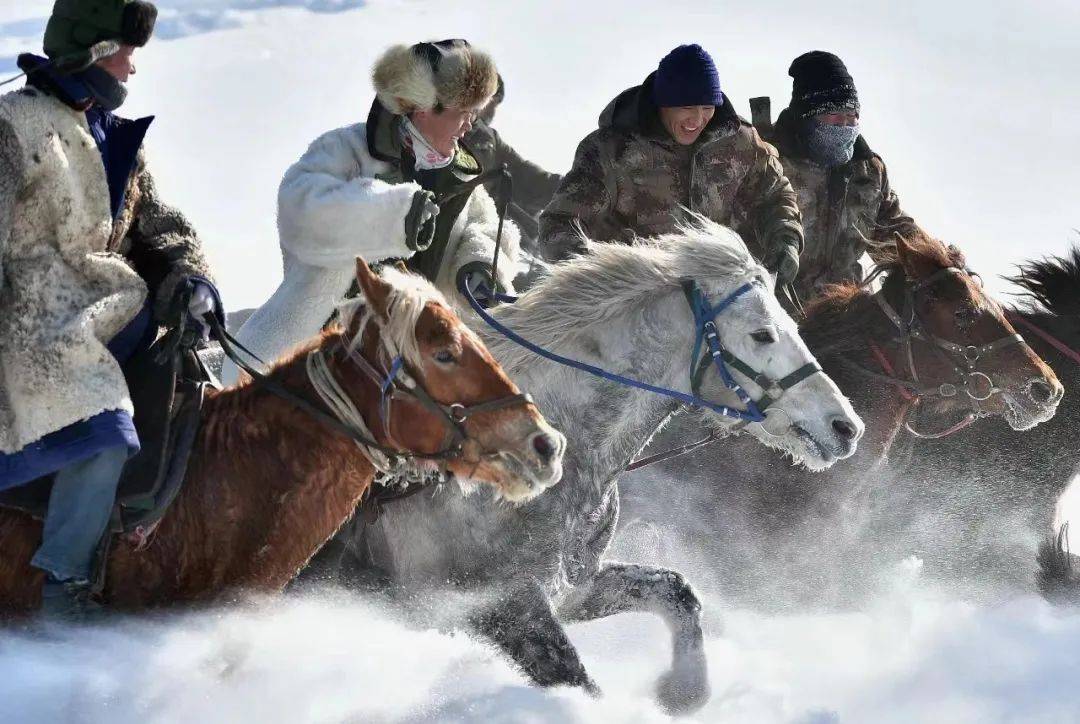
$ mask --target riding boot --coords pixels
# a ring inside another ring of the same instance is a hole
[[[103,611],[102,606],[91,597],[91,586],[88,582],[68,581],[58,581],[48,576],[43,586],[40,614],[44,619],[60,622],[75,622],[84,621]]]

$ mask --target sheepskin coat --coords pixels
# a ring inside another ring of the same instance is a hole
[[[103,160],[84,113],[50,93],[29,86],[0,98],[0,453],[16,453],[49,434],[108,411],[134,412],[123,374],[108,345],[149,303],[156,321],[166,324],[172,300],[180,285],[191,276],[209,276],[195,232],[180,213],[161,203],[140,151],[126,179],[122,205],[114,214]]]
[[[372,263],[410,258],[415,253],[406,241],[405,218],[421,185],[405,179],[400,169],[401,147],[396,122],[400,117],[384,112],[371,114],[368,121],[328,132],[316,139],[298,161],[285,172],[278,194],[278,226],[285,278],[268,301],[252,314],[235,336],[261,359],[270,362],[319,331],[352,286],[357,255]],[[467,307],[455,288],[456,271],[473,262],[491,262],[499,218],[494,203],[482,186],[473,190],[451,229],[439,271],[431,281],[460,309]],[[513,289],[512,279],[520,271],[518,230],[508,221],[503,230],[499,281],[508,291]],[[223,369],[223,383],[235,382],[238,372],[228,360]]]

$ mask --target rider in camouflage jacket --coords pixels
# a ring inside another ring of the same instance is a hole
[[[798,197],[806,240],[796,289],[803,300],[817,296],[827,284],[862,280],[863,272],[859,259],[867,252],[875,262],[895,246],[894,234],[909,235],[920,232],[914,221],[903,212],[882,158],[871,150],[858,128],[859,105],[854,85],[839,57],[816,50],[795,60],[788,73],[794,78],[792,104],[782,111],[772,129],[760,122],[759,130],[778,150],[786,174]]]
[[[731,227],[742,235],[753,253],[775,272],[781,267],[793,278],[802,244],[802,231],[796,198],[773,147],[762,141],[753,127],[739,117],[716,83],[713,97],[671,94],[672,72],[665,64],[684,49],[698,46],[680,46],[641,85],[623,92],[603,110],[598,128],[580,143],[571,169],[541,217],[540,248],[547,260],[560,260],[585,249],[578,227],[592,240],[630,242],[635,238],[672,232],[687,209]],[[682,143],[662,120],[661,109],[709,105],[715,100],[715,111],[706,115],[707,123],[692,143]]]
[[[494,169],[505,165],[512,178],[512,195],[507,213],[521,231],[523,244],[527,243],[530,251],[538,235],[538,216],[550,201],[561,179],[560,175],[548,171],[521,156],[493,127],[495,113],[505,96],[504,83],[500,76],[496,94],[474,122],[472,128],[462,139],[484,169]],[[485,187],[493,199],[498,199],[501,193],[500,179],[496,178],[485,183]]]

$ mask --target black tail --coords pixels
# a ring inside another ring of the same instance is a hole
[[[1035,576],[1039,591],[1049,602],[1061,605],[1080,605],[1080,568],[1076,565],[1080,558],[1069,551],[1068,536],[1068,522],[1061,526],[1056,536],[1050,536],[1041,543],[1038,550],[1037,559],[1039,569]]]

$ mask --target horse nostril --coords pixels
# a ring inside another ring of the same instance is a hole
[[[832,428],[840,438],[846,441],[852,440],[857,436],[857,431],[854,425],[846,419],[841,418],[833,420],[832,424]]]
[[[534,450],[542,461],[546,463],[550,462],[554,457],[557,451],[557,446],[554,440],[548,434],[540,433],[533,437],[532,442]]]
[[[1032,381],[1029,387],[1029,396],[1036,402],[1042,404],[1049,404],[1059,402],[1064,390],[1057,386],[1052,385],[1044,379],[1039,378]]]

